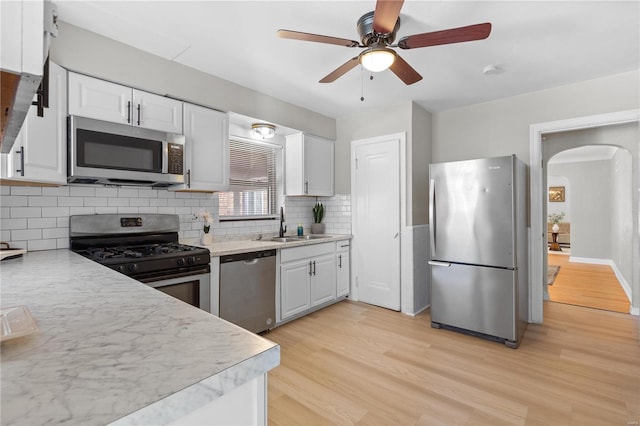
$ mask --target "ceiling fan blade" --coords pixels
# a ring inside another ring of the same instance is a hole
[[[383,34],[392,32],[395,26],[401,10],[404,0],[378,0],[375,7],[373,26],[374,31]]]
[[[426,47],[447,44],[486,39],[489,35],[491,31],[491,23],[484,23],[439,31],[413,35],[401,38],[397,46],[403,49],[408,49]]]
[[[410,85],[415,83],[421,80],[422,76],[402,58],[396,54],[396,59],[390,67],[391,71],[403,81],[406,85]]]
[[[280,29],[277,32],[278,37],[282,38],[291,39],[337,45],[349,47],[357,47],[360,45],[357,41],[334,37],[314,34],[294,31]]]
[[[359,57],[354,57],[330,73],[318,82],[323,83],[330,83],[334,81],[338,78],[345,74],[359,64]]]

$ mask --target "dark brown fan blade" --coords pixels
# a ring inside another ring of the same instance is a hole
[[[401,38],[397,46],[404,49],[409,49],[448,44],[470,41],[486,39],[489,35],[491,31],[491,22],[439,31],[408,36]]]
[[[403,81],[406,85],[410,85],[415,83],[421,80],[422,76],[402,58],[396,54],[396,59],[390,67],[391,71]]]
[[[349,47],[357,47],[360,45],[357,41],[334,37],[314,34],[281,29],[277,31],[277,35],[282,38],[291,39],[314,42],[344,46]]]
[[[330,83],[334,81],[338,78],[345,74],[359,64],[359,57],[354,57],[336,69],[319,81],[321,83]]]
[[[374,18],[373,27],[374,31],[383,34],[392,32],[395,26],[401,10],[404,0],[377,0],[376,7],[374,13]]]

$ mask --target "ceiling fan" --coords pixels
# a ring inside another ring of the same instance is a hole
[[[389,69],[407,85],[413,84],[421,80],[422,76],[391,48],[410,49],[485,39],[489,36],[491,29],[491,23],[485,23],[402,37],[397,44],[393,44],[400,26],[400,13],[404,0],[377,0],[375,11],[369,12],[360,17],[357,23],[357,30],[361,38],[361,42],[342,38],[281,29],[277,31],[277,35],[282,38],[338,45],[353,48],[357,47],[366,49],[321,79],[319,83],[330,83],[345,74],[359,64],[370,71],[377,72]]]

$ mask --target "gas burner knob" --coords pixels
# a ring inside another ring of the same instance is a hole
[[[196,257],[191,256],[187,258],[187,262],[189,265],[193,265],[194,264],[196,259],[194,258]]]
[[[128,267],[128,271],[132,273],[136,272],[138,269],[138,265],[136,264],[130,264]]]
[[[120,273],[125,273],[125,269],[124,266],[120,265],[119,265],[115,267],[115,270]]]
[[[185,259],[183,258],[178,258],[177,261],[177,265],[181,267],[185,265]]]

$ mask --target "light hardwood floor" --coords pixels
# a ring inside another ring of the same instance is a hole
[[[356,302],[344,301],[278,328],[263,336],[281,345],[281,365],[268,374],[269,425],[332,425],[336,424],[423,425],[637,425],[640,418],[640,354],[638,317],[562,304],[545,302],[544,311],[545,319],[542,325],[530,324],[519,349],[513,350],[498,343],[446,330],[431,329],[429,311],[414,317]]]
[[[548,258],[548,264],[561,266],[560,270],[552,286],[547,287],[551,301],[625,313],[630,313],[630,303],[618,281],[611,267],[607,265],[597,265],[569,262],[569,256],[549,253]]]

